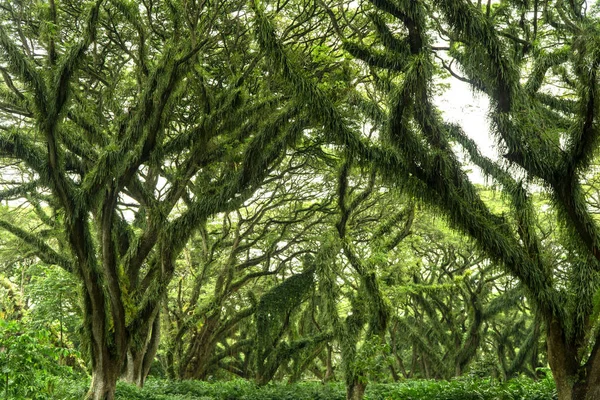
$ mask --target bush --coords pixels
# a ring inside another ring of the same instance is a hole
[[[365,400],[478,400],[557,400],[554,382],[550,379],[535,381],[525,378],[514,379],[507,382],[501,382],[489,379],[477,379],[469,378],[446,381],[438,381],[416,380],[395,384],[374,384],[367,388]]]
[[[60,375],[75,378],[70,367],[58,365],[58,361],[61,356],[70,356],[70,351],[54,347],[50,340],[50,334],[44,330],[29,330],[17,321],[10,321],[0,320],[0,396],[12,399],[47,399],[55,390]]]

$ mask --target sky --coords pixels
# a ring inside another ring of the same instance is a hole
[[[435,103],[443,113],[446,121],[460,124],[467,135],[474,139],[480,146],[482,153],[490,157],[494,157],[495,153],[493,149],[494,142],[490,136],[487,115],[489,107],[489,102],[486,96],[482,94],[475,94],[471,89],[467,83],[452,79],[450,88],[440,95],[435,98]]]
[[[489,106],[489,102],[486,96],[482,94],[474,94],[468,84],[455,79],[451,78],[448,81],[450,88],[440,95],[435,98],[435,104],[442,112],[445,121],[459,124],[465,133],[476,142],[482,154],[492,159],[496,160],[498,156],[494,143],[489,131],[489,122],[487,117]],[[468,168],[472,170],[469,174],[470,179],[476,183],[484,183],[485,180],[479,169],[473,166]]]

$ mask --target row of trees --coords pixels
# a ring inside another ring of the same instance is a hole
[[[255,196],[238,209],[210,219],[193,236],[177,261],[176,271],[160,308],[161,317],[153,328],[153,336],[139,347],[156,358],[140,372],[131,370],[131,362],[120,367],[120,378],[141,386],[149,371],[173,379],[228,379],[237,376],[264,384],[274,380],[296,381],[300,379],[347,380],[350,398],[360,398],[368,382],[417,378],[444,379],[464,374],[491,375],[504,379],[523,374],[535,377],[538,367],[545,365],[539,331],[519,286],[496,267],[464,237],[449,230],[444,221],[381,185],[373,176],[362,178],[358,169],[347,169],[334,157],[331,169],[310,154],[291,156]],[[56,347],[83,352],[62,358],[62,363],[84,369],[90,351],[81,335],[82,316],[76,279],[54,266],[46,266],[32,253],[23,254],[19,241],[5,243],[4,274],[10,277],[3,306],[5,316],[31,329],[48,329]],[[37,234],[46,230],[29,207],[22,210],[19,224],[28,221]],[[340,196],[344,183],[346,187],[345,245],[340,238],[342,215]],[[16,212],[9,207],[7,219]],[[321,175],[328,168],[333,175]]]
[[[496,373],[505,377],[540,366],[539,337],[546,337],[548,358],[561,400],[600,398],[600,343],[596,299],[600,262],[595,161],[598,144],[598,65],[597,6],[584,1],[516,0],[489,1],[451,0],[371,0],[367,2],[291,1],[201,1],[51,0],[47,2],[2,2],[0,9],[0,146],[5,212],[0,225],[22,249],[17,258],[60,269],[80,287],[81,344],[87,351],[92,376],[91,399],[112,398],[119,375],[141,386],[162,343],[165,350],[160,359],[171,377],[206,378],[218,368],[266,382],[282,373],[296,380],[307,371],[330,378],[339,359],[350,398],[361,398],[369,372],[363,354],[379,354],[387,346],[394,362],[385,363],[393,376],[447,377],[463,373],[476,355],[494,355]],[[440,76],[461,80],[490,100],[489,128],[499,148],[497,160],[485,157],[460,127],[445,120],[433,101]],[[470,180],[461,161],[464,156],[487,176],[502,195],[497,201]],[[430,219],[433,212],[472,242],[445,229],[439,240],[433,230],[413,227]],[[23,307],[17,300],[14,274],[4,284],[15,317]],[[65,296],[58,299],[62,325]],[[26,208],[26,218],[18,217],[16,207]],[[431,210],[416,215],[414,207]]]

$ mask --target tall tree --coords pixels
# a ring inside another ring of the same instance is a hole
[[[172,377],[203,379],[224,367],[247,378],[253,378],[235,363],[226,363],[222,360],[257,346],[254,340],[233,340],[244,320],[254,316],[259,297],[269,290],[280,277],[292,274],[300,266],[303,255],[314,252],[314,244],[320,225],[326,216],[331,201],[316,178],[309,178],[307,171],[311,163],[309,147],[288,158],[267,178],[268,182],[237,210],[207,221],[185,251],[186,255],[181,262],[187,266],[179,272],[169,300],[169,331],[167,357],[168,368]],[[227,341],[236,342],[230,347]],[[268,346],[266,351],[274,350]]]
[[[272,167],[282,159],[286,148],[299,140],[305,121],[293,105],[279,106],[276,90],[265,91],[270,82],[260,74],[260,57],[249,31],[245,1],[145,1],[99,0],[92,2],[50,0],[46,3],[3,1],[0,10],[1,117],[0,154],[12,167],[3,169],[14,178],[2,193],[2,200],[24,199],[37,210],[40,221],[58,232],[54,239],[25,230],[5,219],[0,226],[16,236],[43,261],[59,266],[76,275],[82,285],[85,334],[91,359],[92,379],[89,398],[113,399],[117,379],[125,367],[127,379],[142,385],[158,346],[160,305],[176,267],[175,260],[196,228],[214,213],[232,210],[249,198]]]

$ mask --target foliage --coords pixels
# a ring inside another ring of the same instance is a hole
[[[260,387],[248,381],[239,380],[224,382],[211,383],[196,381],[179,382],[154,380],[150,379],[143,389],[122,383],[117,386],[117,399],[138,400],[341,400],[345,399],[344,386],[338,383],[323,384],[315,382],[307,382],[295,384],[272,384]],[[408,381],[392,384],[372,384],[366,391],[365,400],[553,400],[557,398],[553,383],[550,379],[535,381],[524,378],[519,378],[503,383],[487,379],[461,379],[449,381]],[[85,386],[82,382],[71,381],[71,388],[54,395],[53,399],[66,399],[78,393],[83,393]],[[69,384],[65,381],[61,387],[68,388]]]
[[[404,384],[388,385],[375,384],[371,389],[371,393],[366,395],[364,399],[381,400],[417,400],[424,399],[457,400],[461,399],[469,400],[553,400],[557,398],[553,383],[549,378],[537,382],[522,378],[501,383],[488,379],[459,379],[448,381],[408,381]]]
[[[374,387],[367,397],[391,388],[383,397],[496,398],[518,396],[523,387],[535,394],[535,384],[508,379],[524,374],[535,377],[548,360],[561,398],[589,400],[600,392],[600,282],[599,86],[600,50],[597,7],[586,8],[583,1],[379,0],[206,0],[0,1],[0,230],[0,304],[3,324],[5,390],[34,391],[33,377],[54,349],[79,348],[92,375],[90,398],[171,396],[160,387],[178,387],[175,396],[319,397],[317,385],[281,387],[270,382],[344,379],[347,399],[361,399],[367,385],[411,377],[444,378],[489,374],[503,382],[470,379]],[[439,110],[435,97],[451,80],[460,81],[489,100],[489,129],[497,154],[485,157],[476,142]],[[173,379],[253,378],[262,390],[245,381],[212,386],[192,382],[152,383],[148,393],[116,382],[120,377],[142,387],[157,354],[163,373]],[[466,171],[474,165],[487,177],[493,188],[477,185]],[[549,354],[540,348],[545,338]]]
[[[367,135],[356,129],[356,122],[335,99],[313,84],[313,77],[297,61],[300,49],[286,45],[279,32],[290,28],[279,26],[268,17],[274,12],[260,2],[255,6],[257,38],[279,75],[288,82],[285,89],[309,110],[315,123],[323,125],[329,142],[338,146],[357,164],[371,168],[405,192],[433,207],[456,229],[471,237],[488,258],[520,282],[538,317],[545,322],[550,362],[561,398],[591,399],[598,396],[600,385],[593,377],[599,373],[600,339],[597,334],[600,322],[594,312],[594,296],[600,284],[600,225],[595,215],[597,203],[587,190],[587,182],[596,175],[599,140],[598,73],[600,66],[597,14],[587,9],[587,2],[505,0],[496,4],[463,0],[409,1],[372,0],[344,6],[332,1],[319,3],[330,20],[322,24],[334,27],[337,42],[363,66],[351,107],[373,125],[377,135]],[[442,70],[489,99],[489,131],[496,144],[496,157],[486,157],[459,124],[451,123],[436,106],[433,87]],[[476,184],[469,177],[461,160],[461,151],[500,189],[508,206],[506,213],[490,207]],[[545,233],[541,220],[552,214],[559,229],[555,236]],[[539,193],[549,198],[550,213],[543,207],[536,207],[534,200]]]
[[[36,222],[30,230],[11,212],[0,220],[0,227],[18,239],[15,244],[53,268],[64,268],[80,286],[83,325],[81,343],[96,378],[89,397],[111,397],[118,377],[124,369],[128,380],[142,386],[158,347],[161,305],[176,270],[177,259],[194,233],[213,215],[234,211],[248,200],[287,153],[300,144],[300,138],[308,123],[292,103],[280,104],[276,86],[271,86],[248,25],[246,1],[217,1],[209,7],[197,1],[135,2],[118,0],[85,2],[64,0],[37,3],[3,2],[0,11],[0,57],[2,81],[0,85],[0,158],[13,178],[2,184],[0,197],[33,211]]]
[[[0,319],[0,396],[13,399],[48,399],[57,388],[58,376],[65,377],[74,376],[71,368],[59,364],[59,359],[73,355],[71,350],[55,347],[48,331],[39,329],[33,330],[29,329],[22,323]]]

